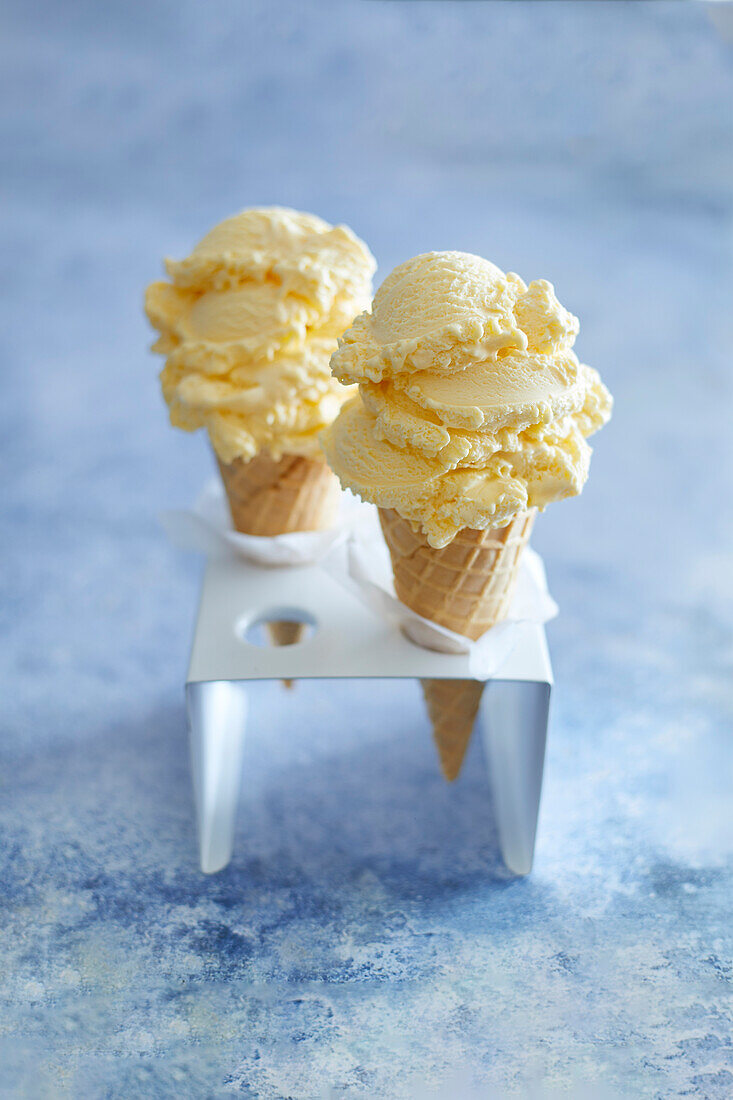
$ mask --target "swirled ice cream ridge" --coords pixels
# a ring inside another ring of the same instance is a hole
[[[173,425],[191,431],[205,427],[220,458],[226,463],[267,450],[275,459],[284,454],[313,455],[319,452],[318,433],[331,422],[350,393],[330,372],[329,359],[344,328],[369,304],[375,262],[366,245],[346,226],[332,226],[315,216],[280,207],[252,208],[218,224],[183,261],[165,261],[169,281],[156,281],[147,288],[145,307],[150,322],[161,334],[152,349],[167,357],[160,381]]]

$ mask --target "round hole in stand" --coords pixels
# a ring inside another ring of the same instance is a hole
[[[301,644],[314,636],[318,626],[317,619],[311,613],[299,608],[287,607],[275,607],[262,612],[251,618],[240,622],[237,629],[241,638],[250,645],[261,647]]]

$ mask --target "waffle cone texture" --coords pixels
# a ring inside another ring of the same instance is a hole
[[[289,455],[276,460],[264,451],[248,461],[237,459],[230,464],[218,463],[228,500],[233,523],[236,530],[250,535],[271,536],[302,531],[316,531],[328,528],[335,520],[340,497],[340,487],[337,479],[323,459]]]
[[[522,551],[528,542],[536,513],[535,509],[520,513],[505,527],[485,530],[462,529],[449,545],[439,550],[430,546],[424,536],[394,510],[379,509],[380,521],[392,562],[396,595],[408,607],[423,617],[475,641],[506,616],[518,575]],[[484,684],[473,680],[428,680],[421,681],[444,776],[452,782],[459,774],[478,710]]]
[[[290,455],[275,460],[262,451],[248,462],[238,459],[228,465],[217,459],[235,529],[243,533],[262,536],[271,536],[300,531],[315,531],[328,528],[335,520],[340,497],[340,485],[324,460]],[[273,620],[267,624],[267,631],[273,646],[298,644],[306,628],[299,622]],[[291,681],[283,681],[287,687],[292,686]]]

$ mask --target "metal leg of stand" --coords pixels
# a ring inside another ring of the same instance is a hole
[[[247,714],[246,684],[235,681],[211,681],[186,684],[186,692],[190,739],[192,772],[197,818],[200,866],[204,873],[213,873],[224,868],[231,860],[237,808],[241,783],[242,756]]]
[[[479,718],[502,857],[507,868],[514,874],[524,876],[532,870],[543,771],[551,685],[537,682],[496,680],[488,682],[483,695]]]

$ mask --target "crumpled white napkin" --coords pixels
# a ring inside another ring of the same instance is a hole
[[[363,505],[350,494],[343,494],[336,524],[327,530],[311,532],[296,532],[269,537],[243,534],[233,528],[224,490],[219,480],[210,480],[190,510],[168,510],[160,513],[159,519],[170,540],[180,548],[214,556],[234,553],[258,565],[278,567],[285,566],[303,566],[319,562],[338,545],[344,542],[363,519]]]
[[[476,680],[487,680],[496,673],[507,659],[518,639],[518,624],[528,622],[543,624],[558,615],[558,606],[549,594],[542,558],[528,546],[522,554],[518,579],[507,617],[475,641],[469,639],[418,615],[399,601],[395,594],[390,556],[380,528],[376,509],[370,507],[371,517],[362,516],[351,532],[347,543],[328,556],[328,574],[342,583],[373,611],[397,625],[412,641],[426,648],[448,653],[469,654],[469,672]]]
[[[380,528],[377,509],[344,492],[336,525],[327,531],[291,533],[272,537],[244,535],[233,528],[223,486],[214,479],[204,489],[192,509],[163,511],[158,518],[172,542],[179,547],[215,557],[234,553],[260,566],[300,566],[321,563],[331,577],[345,586],[376,614],[394,623],[415,643],[440,652],[469,654],[469,674],[479,681],[491,678],[506,660],[518,639],[517,625],[524,622],[545,623],[557,615],[558,608],[548,591],[543,561],[529,546],[523,551],[518,580],[507,618],[473,641],[414,613],[395,597],[390,556]]]

